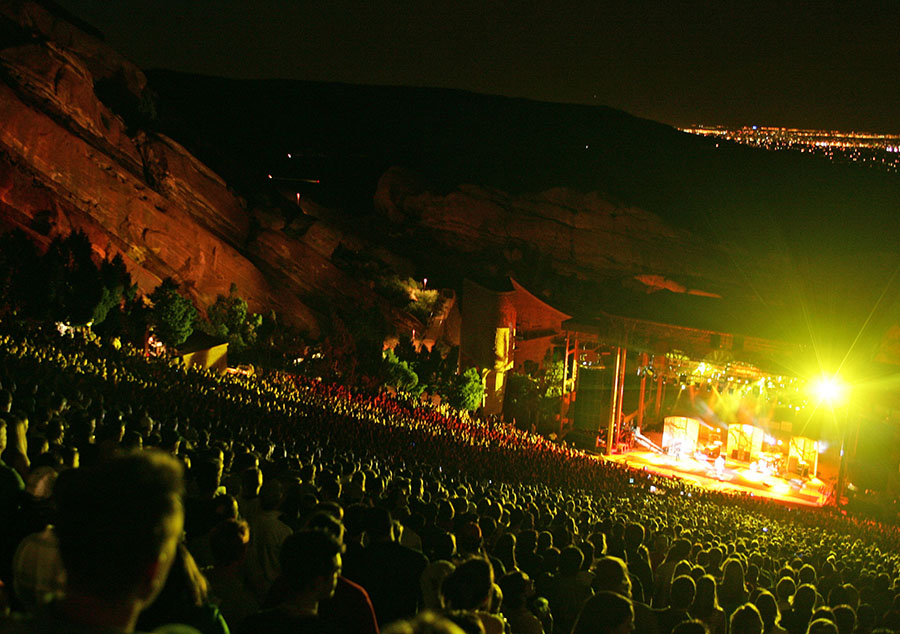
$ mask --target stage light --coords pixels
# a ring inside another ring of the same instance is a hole
[[[830,405],[835,405],[839,404],[844,400],[847,391],[847,387],[840,379],[837,375],[829,376],[824,375],[816,379],[812,384],[812,392],[820,403],[824,402]]]

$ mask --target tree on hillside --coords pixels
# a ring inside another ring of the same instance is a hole
[[[263,315],[251,313],[245,300],[239,296],[236,284],[232,283],[228,296],[218,295],[216,302],[208,308],[207,313],[210,334],[214,334],[227,339],[229,343],[229,349],[235,352],[240,353],[256,343],[258,330],[263,322]]]
[[[39,303],[39,294],[42,290],[40,285],[35,283],[35,275],[38,270],[39,256],[34,244],[22,230],[17,228],[0,236],[0,300],[5,308],[13,312],[28,312],[31,307]]]
[[[166,346],[177,346],[184,342],[193,332],[194,326],[197,320],[197,312],[192,303],[178,292],[179,284],[169,276],[149,295],[152,305],[149,316],[149,322],[160,339]]]
[[[135,299],[137,292],[137,285],[133,284],[121,254],[118,254],[111,259],[107,258],[101,262],[98,273],[101,287],[101,296],[93,311],[93,321],[95,325],[104,322],[111,310],[119,307],[123,300],[127,303],[131,302]]]
[[[347,380],[351,383],[376,380],[380,372],[385,339],[391,333],[391,327],[381,311],[373,307],[345,315],[343,321],[350,338],[349,342],[355,362],[355,370],[356,376],[348,376]]]
[[[46,253],[40,259],[38,267],[38,278],[45,294],[42,306],[35,311],[34,316],[38,318],[75,324],[85,324],[93,320],[95,311],[103,298],[103,293],[98,270],[92,259],[92,246],[86,235],[79,231],[75,231],[64,237],[58,236],[51,242]]]
[[[104,259],[99,266],[95,263],[93,249],[88,237],[82,231],[73,231],[69,235],[55,237],[43,255],[39,255],[28,237],[21,230],[15,230],[0,238],[0,292],[3,300],[9,308],[24,316],[39,320],[59,321],[75,325],[102,323],[112,307],[119,305],[123,298],[131,298],[136,291],[121,255]]]
[[[479,371],[476,368],[472,367],[460,374],[456,375],[451,385],[447,396],[449,404],[457,409],[464,410],[473,411],[481,406],[484,394],[484,385]]]
[[[399,359],[393,349],[388,348],[384,353],[382,373],[383,379],[385,385],[395,387],[398,391],[412,394],[417,396],[421,393],[424,386],[419,384],[419,379],[417,375],[410,366],[408,362]]]

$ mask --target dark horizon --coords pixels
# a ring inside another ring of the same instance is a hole
[[[750,7],[711,6],[697,1],[666,8],[655,2],[635,2],[617,8],[594,3],[572,3],[553,9],[535,5],[512,13],[500,2],[462,2],[452,6],[430,1],[408,6],[384,2],[359,4],[341,0],[325,3],[299,3],[286,0],[261,0],[249,13],[245,2],[223,0],[212,5],[166,0],[150,3],[133,0],[59,0],[62,6],[103,32],[108,42],[145,69],[158,68],[241,79],[293,79],[373,85],[428,86],[547,101],[611,106],[637,116],[680,127],[698,124],[734,126],[752,125],[892,133],[900,132],[900,49],[894,31],[900,20],[900,5],[875,12],[865,2],[851,5],[786,7],[775,3],[758,3]]]

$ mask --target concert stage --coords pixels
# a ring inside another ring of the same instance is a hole
[[[748,463],[728,459],[719,470],[713,459],[700,459],[685,456],[680,458],[648,450],[635,450],[602,458],[662,476],[679,478],[706,489],[736,493],[745,493],[786,503],[810,506],[823,506],[828,499],[829,485],[817,478],[803,479],[798,477],[789,479],[752,470]]]

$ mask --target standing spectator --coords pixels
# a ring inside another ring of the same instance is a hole
[[[530,578],[524,572],[518,571],[506,575],[498,582],[503,595],[502,613],[510,627],[511,634],[544,634],[544,629],[540,621],[528,608],[528,601],[534,594],[534,587]]]
[[[286,539],[281,550],[281,566],[284,582],[285,598],[278,606],[256,613],[245,619],[238,629],[239,634],[271,634],[316,633],[328,631],[319,617],[319,603],[333,595],[342,566],[340,543],[326,532],[314,530],[294,533]]]
[[[717,591],[719,601],[726,614],[730,615],[733,611],[746,602],[749,594],[745,584],[744,569],[743,565],[738,559],[728,559],[723,566],[723,575]]]
[[[787,632],[780,624],[780,612],[774,595],[767,591],[761,591],[755,598],[754,603],[757,607],[763,620],[764,634],[787,634]]]
[[[692,617],[701,621],[705,624],[710,634],[726,634],[728,621],[725,611],[721,608],[718,602],[716,581],[712,576],[707,574],[700,577],[696,583],[696,595],[690,613]]]
[[[817,594],[813,585],[805,584],[799,587],[793,597],[790,608],[786,613],[782,613],[781,625],[791,634],[804,634],[810,622],[817,598]]]
[[[730,634],[762,634],[763,630],[763,624],[762,619],[756,607],[752,604],[747,603],[737,608],[732,614],[730,618]]]
[[[632,587],[625,562],[615,557],[605,557],[598,560],[594,568],[595,577],[593,587],[596,592],[615,592],[631,600]],[[634,615],[633,624],[635,634],[658,634],[658,629],[656,615],[652,609],[644,603],[632,601],[632,610]]]
[[[210,587],[210,595],[213,602],[217,603],[227,622],[233,626],[240,624],[247,616],[259,610],[259,603],[245,580],[243,572],[243,564],[248,548],[250,536],[249,527],[245,520],[230,519],[222,522],[210,532],[209,539],[214,565],[205,571]]]
[[[283,487],[278,480],[268,480],[262,485],[258,498],[258,512],[248,518],[251,540],[245,563],[248,580],[260,603],[264,601],[267,593],[280,571],[279,557],[283,542],[294,531],[280,519],[280,509],[283,498]]]
[[[571,634],[631,634],[634,627],[634,614],[630,600],[619,594],[604,591],[598,593],[586,601],[580,613]]]
[[[635,596],[635,599],[646,603],[650,598],[653,587],[653,571],[650,564],[649,553],[643,543],[645,538],[645,531],[642,524],[634,522],[626,526],[624,535],[626,559],[630,574],[637,578],[640,582],[641,588],[640,596]]]
[[[663,608],[669,605],[669,593],[676,566],[682,561],[686,560],[691,550],[691,543],[687,539],[679,538],[674,541],[669,549],[665,559],[655,571],[655,580],[652,607],[657,608]]]
[[[657,621],[660,634],[670,634],[676,625],[691,618],[688,612],[695,597],[696,587],[694,580],[690,576],[680,575],[673,580],[671,587],[669,607],[657,611]]]
[[[369,542],[367,546],[356,553],[348,555],[346,574],[347,578],[363,586],[371,598],[380,627],[399,619],[411,617],[417,612],[420,601],[420,577],[428,562],[423,554],[401,545],[395,539],[395,527],[389,511],[375,506],[366,513],[366,532]]]

